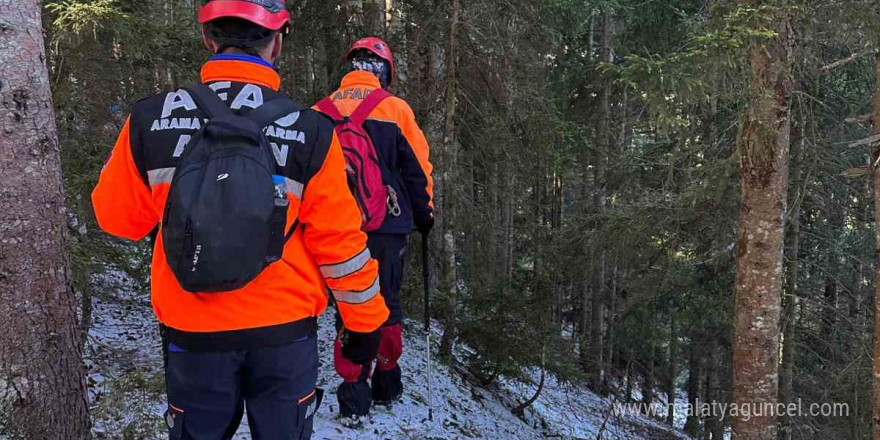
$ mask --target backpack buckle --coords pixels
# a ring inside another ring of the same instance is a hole
[[[388,213],[395,217],[399,217],[402,212],[398,200],[398,196],[395,190],[389,185],[387,185],[388,191],[387,205],[388,209]]]

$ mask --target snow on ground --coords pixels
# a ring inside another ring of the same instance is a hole
[[[532,372],[533,380],[528,383],[502,378],[487,389],[466,381],[462,375],[446,366],[433,362],[433,388],[434,420],[427,421],[428,382],[426,377],[425,338],[420,326],[413,322],[405,323],[405,351],[401,360],[405,391],[401,401],[390,410],[377,408],[361,429],[349,429],[339,423],[335,389],[339,382],[332,365],[333,317],[328,312],[320,319],[319,341],[320,359],[318,386],[326,391],[324,401],[316,416],[314,439],[530,439],[551,438],[574,439],[689,439],[684,435],[646,417],[618,414],[612,410],[613,402],[571,384],[560,383],[551,375],[547,376],[545,386],[538,400],[526,411],[524,421],[513,415],[509,409],[533,395],[538,383],[538,370]],[[128,292],[123,288],[115,296],[94,299],[94,317],[86,352],[96,439],[166,439],[162,417],[165,406],[160,342],[158,332],[146,294]],[[436,353],[441,328],[432,328],[432,346]],[[245,421],[234,439],[250,439]]]

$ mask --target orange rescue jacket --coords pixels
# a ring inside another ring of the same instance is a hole
[[[432,165],[429,160],[429,148],[426,138],[416,122],[413,111],[403,99],[393,96],[382,101],[370,114],[364,124],[364,129],[369,135],[375,147],[389,169],[392,182],[387,182],[395,189],[402,212],[399,217],[387,216],[383,226],[375,232],[384,233],[407,234],[413,230],[413,221],[428,221],[433,215],[433,192]],[[363,71],[352,71],[343,78],[339,89],[329,96],[342,115],[350,116],[369,94],[380,87],[379,81],[372,73]]]
[[[182,289],[167,264],[160,233],[155,244],[151,269],[151,299],[157,319],[168,328],[171,341],[185,348],[238,349],[287,343],[302,336],[303,323],[314,325],[314,318],[326,309],[328,290],[333,293],[346,327],[357,332],[375,331],[387,318],[389,313],[379,292],[378,266],[366,246],[366,235],[360,231],[360,214],[347,186],[344,159],[338,140],[328,119],[310,110],[305,110],[281,119],[265,128],[278,164],[277,174],[287,177],[290,191],[289,227],[297,217],[301,225],[286,244],[281,260],[270,265],[256,278],[239,290],[220,293],[189,293]],[[122,130],[91,198],[100,228],[113,235],[139,241],[159,225],[177,160],[187,141],[198,129],[205,117],[185,90],[149,97],[137,103]],[[212,87],[236,112],[244,113],[266,101],[279,98],[280,77],[273,69],[257,62],[216,57],[202,67],[201,80]],[[309,164],[318,164],[309,178]]]

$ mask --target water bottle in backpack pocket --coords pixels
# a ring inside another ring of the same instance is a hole
[[[283,249],[286,242],[285,238],[288,208],[290,204],[287,194],[286,184],[284,176],[272,175],[274,188],[273,193],[273,212],[270,227],[270,232],[269,249],[265,260],[269,263],[279,260],[283,253]]]

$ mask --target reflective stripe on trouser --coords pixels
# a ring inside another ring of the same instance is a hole
[[[186,351],[174,346],[169,346],[166,378],[169,407],[165,417],[170,440],[199,439],[230,439],[237,430],[246,404],[249,427],[254,438],[281,438],[299,440],[311,439],[313,418],[322,397],[321,390],[316,390],[317,370],[317,338],[310,337],[301,341],[279,346],[248,350],[216,351]]]

